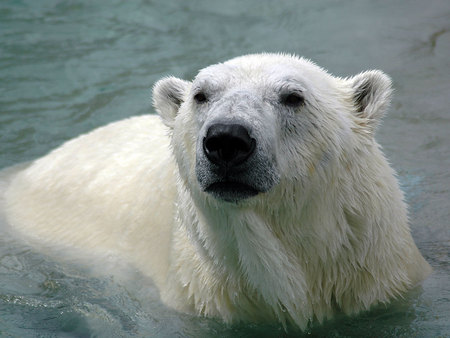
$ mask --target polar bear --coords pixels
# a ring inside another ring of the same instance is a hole
[[[321,322],[339,312],[351,315],[368,309],[375,304],[388,302],[413,287],[429,274],[430,268],[416,247],[409,230],[406,206],[395,175],[374,138],[375,131],[389,103],[392,89],[389,77],[380,71],[367,71],[350,78],[336,78],[309,60],[286,54],[255,54],[240,57],[202,69],[192,82],[172,77],[162,78],[153,88],[154,105],[160,116],[140,116],[113,123],[69,141],[14,175],[5,193],[5,209],[9,224],[22,235],[36,242],[77,248],[95,254],[111,252],[125,259],[153,278],[165,303],[182,312],[219,318],[227,322],[247,321],[292,324],[304,329],[310,322]]]

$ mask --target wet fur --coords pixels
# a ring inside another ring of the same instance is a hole
[[[374,138],[375,131],[389,103],[391,92],[390,79],[380,71],[365,72],[347,79],[333,77],[310,61],[290,55],[259,54],[246,56],[204,69],[192,83],[171,77],[160,80],[154,87],[154,104],[161,117],[141,116],[111,124],[68,142],[15,175],[5,191],[5,213],[9,223],[20,235],[35,241],[75,247],[94,253],[112,252],[126,259],[154,278],[166,303],[181,311],[220,318],[228,322],[244,320],[289,323],[305,328],[309,322],[316,320],[320,322],[338,312],[354,314],[399,296],[425,278],[430,269],[417,249],[409,231],[406,207],[395,176]],[[197,142],[212,121],[235,119],[250,125],[259,145],[258,152],[248,166],[246,179],[250,185],[268,188],[254,197],[229,203],[205,193],[202,181],[215,180]],[[279,104],[280,91],[293,87],[305,94],[304,106],[291,109]],[[191,98],[198,89],[207,90],[214,99],[209,106],[197,107]]]

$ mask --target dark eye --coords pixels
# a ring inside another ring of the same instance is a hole
[[[205,103],[207,101],[207,97],[206,96],[203,92],[200,92],[195,95],[194,94],[194,99],[198,104]]]
[[[304,102],[304,98],[301,94],[297,93],[290,93],[281,96],[281,102],[286,105],[288,106],[295,107],[302,105]]]

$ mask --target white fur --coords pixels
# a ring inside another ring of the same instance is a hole
[[[302,328],[314,320],[321,322],[338,311],[354,314],[397,297],[426,277],[431,269],[416,248],[408,227],[406,208],[396,179],[374,138],[374,131],[390,101],[391,87],[389,78],[380,71],[365,72],[348,79],[335,78],[309,61],[289,55],[258,54],[240,57],[202,70],[193,83],[173,78],[162,79],[154,88],[154,104],[165,125],[153,116],[141,116],[111,124],[68,142],[16,175],[6,193],[6,212],[10,223],[19,231],[36,240],[79,248],[95,253],[111,251],[128,260],[153,277],[166,303],[182,311],[221,318],[226,321],[278,321],[284,324],[293,323]],[[250,125],[271,171],[266,177],[276,182],[269,191],[235,203],[222,201],[204,192],[197,180],[199,141],[209,123],[219,120],[240,120]],[[278,102],[279,92],[298,89],[305,97],[305,105],[297,109],[286,108]],[[199,107],[192,98],[197,90],[207,91],[211,101]]]

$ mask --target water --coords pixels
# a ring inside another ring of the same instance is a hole
[[[390,111],[378,133],[378,138],[399,175],[411,207],[411,224],[414,238],[425,257],[434,268],[434,273],[419,288],[387,307],[381,307],[355,318],[342,318],[309,331],[306,335],[337,337],[362,336],[439,337],[450,336],[450,268],[449,264],[450,218],[450,7],[449,1],[354,1],[350,0],[313,2],[253,0],[213,1],[111,1],[3,0],[0,6],[0,168],[37,158],[68,139],[108,122],[134,115],[152,112],[150,90],[155,80],[170,74],[190,80],[201,67],[247,53],[266,51],[285,51],[309,57],[336,75],[349,76],[370,68],[381,68],[393,77],[396,92]],[[156,336],[227,337],[282,336],[286,334],[280,326],[239,325],[229,327],[217,321],[181,315],[163,306],[149,280],[130,267],[121,267],[128,278],[92,272],[77,264],[56,262],[49,257],[38,253],[2,232],[0,239],[0,336]]]

